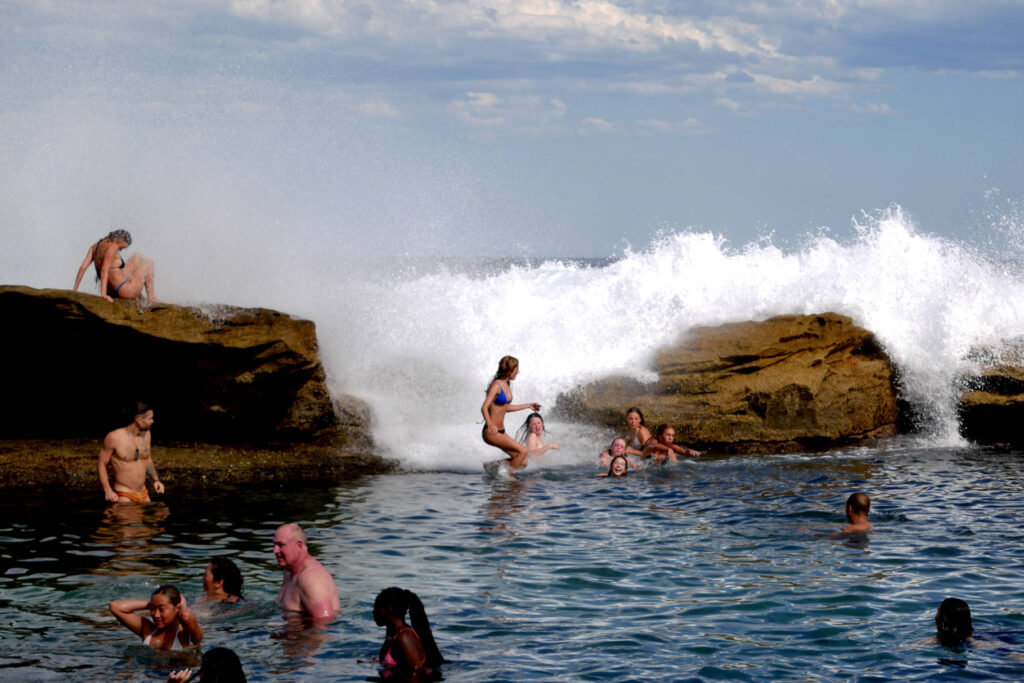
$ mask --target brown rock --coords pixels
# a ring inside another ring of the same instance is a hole
[[[660,352],[654,363],[659,380],[647,385],[625,378],[610,378],[558,397],[556,411],[564,417],[594,421],[623,430],[625,409],[635,404],[643,410],[649,429],[664,421],[676,427],[676,442],[721,452],[780,452],[834,447],[873,437],[897,434],[900,412],[890,361],[871,333],[854,325],[848,317],[829,313],[815,316],[778,316],[762,322],[748,322],[692,329],[678,345]]]
[[[1024,357],[1024,340],[1010,340],[995,348],[975,349],[968,356],[968,360],[976,364],[978,372],[961,377],[961,385],[966,388],[959,401],[960,432],[966,438],[979,444],[1003,444],[1018,447],[1024,445],[1024,370],[1021,364]]]
[[[120,300],[112,303],[87,293],[0,286],[0,319],[5,320],[5,334],[0,337],[0,358],[4,359],[4,390],[0,403],[0,439],[43,438],[101,438],[106,432],[127,422],[121,411],[136,399],[149,403],[155,410],[154,435],[158,440],[215,444],[265,444],[277,442],[320,442],[367,449],[370,443],[366,408],[350,397],[343,398],[345,409],[338,411],[326,386],[313,323],[267,309],[219,306],[206,309]]]

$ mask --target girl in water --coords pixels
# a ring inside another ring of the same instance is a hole
[[[187,607],[185,599],[174,585],[162,585],[154,592],[149,601],[137,600],[119,600],[110,603],[110,611],[118,620],[130,630],[141,637],[144,645],[150,645],[159,650],[194,649],[198,647],[203,637],[203,632],[192,610]],[[148,610],[151,620],[136,614],[142,610]]]
[[[408,681],[425,681],[431,679],[431,675],[444,661],[438,648],[422,603],[414,592],[395,587],[389,587],[380,592],[374,601],[373,616],[376,625],[386,627],[386,638],[380,649],[378,657],[380,663],[384,668],[381,678]],[[408,612],[412,626],[405,622],[405,616]]]
[[[623,437],[616,437],[605,452],[601,454],[601,463],[606,466],[610,466],[615,458],[622,457],[626,462],[628,468],[638,469],[642,466],[641,462],[636,460],[627,454],[626,439]]]
[[[625,437],[626,445],[626,452],[638,456],[643,456],[644,445],[649,441],[652,435],[649,429],[646,427],[644,417],[641,411],[638,407],[631,407],[627,409],[626,420],[629,431]]]
[[[510,471],[514,472],[527,464],[528,448],[505,433],[504,424],[505,414],[529,408],[536,412],[540,410],[540,404],[533,403],[512,404],[511,382],[517,377],[519,369],[517,359],[511,356],[505,356],[499,362],[498,370],[488,389],[481,410],[485,423],[482,433],[483,442],[502,450],[508,454]]]
[[[661,424],[656,431],[656,436],[648,441],[644,449],[644,455],[657,464],[662,464],[667,460],[673,463],[677,463],[676,454],[692,457],[699,457],[701,452],[683,446],[679,446],[674,443],[675,429],[667,424]]]
[[[628,474],[629,464],[625,455],[615,455],[617,456],[612,456],[608,472],[606,473],[600,473],[595,476],[601,477],[624,477]]]
[[[207,567],[203,577],[203,587],[206,599],[210,601],[232,603],[242,600],[242,585],[243,581],[240,571],[233,561],[223,556],[213,557]]]
[[[544,421],[539,412],[532,412],[518,431],[516,437],[518,441],[526,445],[528,452],[528,458],[542,455],[551,449],[560,450],[558,442],[549,445],[545,445],[543,440],[544,430]]]

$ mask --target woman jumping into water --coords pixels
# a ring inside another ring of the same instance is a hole
[[[177,588],[172,585],[162,585],[154,592],[148,602],[143,600],[119,600],[110,603],[110,612],[127,628],[142,638],[144,645],[150,645],[159,650],[181,650],[197,648],[202,640],[203,632],[197,621],[194,612],[185,605],[186,601]],[[135,613],[142,610],[148,610],[151,620]]]
[[[505,414],[529,408],[535,411],[540,411],[540,404],[534,403],[512,404],[511,382],[518,376],[518,360],[511,356],[504,356],[499,362],[498,370],[488,389],[481,411],[485,422],[482,433],[483,442],[502,450],[509,455],[509,467],[512,472],[527,465],[528,448],[505,433],[504,424]]]

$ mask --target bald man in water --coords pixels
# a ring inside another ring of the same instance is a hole
[[[283,581],[277,600],[278,606],[283,609],[309,616],[315,621],[325,622],[334,619],[340,611],[340,602],[337,587],[334,580],[321,563],[308,553],[305,534],[297,524],[285,524],[278,528],[274,536],[273,550],[278,564],[284,571]]]
[[[868,515],[870,511],[870,499],[866,493],[859,492],[850,495],[847,501],[845,510],[847,519],[849,523],[836,535],[861,534],[866,533],[872,530],[872,526],[868,520]]]

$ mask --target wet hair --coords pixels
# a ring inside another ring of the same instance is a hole
[[[176,586],[169,584],[163,584],[151,594],[154,596],[160,594],[165,595],[174,607],[180,606],[182,600],[182,596],[179,590]]]
[[[387,607],[391,614],[404,620],[406,612],[410,617],[410,624],[419,638],[424,649],[427,666],[432,669],[436,668],[444,662],[431,630],[430,624],[421,601],[414,592],[396,587],[390,587],[381,591],[377,596],[374,603],[374,610]]]
[[[232,650],[221,647],[214,647],[204,653],[202,657],[201,668],[201,680],[205,683],[246,683],[246,677],[239,658]]]
[[[847,500],[846,504],[854,513],[861,514],[868,514],[870,510],[870,499],[867,494],[861,492],[857,492],[850,495]]]
[[[656,437],[660,439],[660,438],[664,433],[667,429],[672,428],[671,424],[664,423],[659,425],[656,429]]]
[[[499,360],[498,369],[492,381],[503,379],[508,379],[513,372],[518,367],[519,361],[514,357],[506,355]]]
[[[610,451],[612,446],[613,446],[616,441],[621,441],[625,444],[624,445],[628,447],[628,443],[626,439],[625,438],[621,436],[616,436],[618,437],[613,438],[612,442],[610,442],[608,451],[609,450]]]
[[[543,428],[544,420],[539,412],[532,412],[527,417],[521,427],[517,430],[516,437],[517,440],[525,444],[527,438],[530,432],[529,425],[530,420],[535,417],[541,420],[542,426],[542,431],[546,431]]]
[[[937,634],[940,643],[945,646],[956,646],[973,634],[972,618],[969,606],[965,601],[955,598],[947,598],[940,604],[936,618]]]
[[[621,455],[617,456],[613,456],[609,464],[608,476],[626,476],[626,473],[628,473],[629,465],[629,460],[624,456]],[[622,459],[626,464],[626,471],[622,475],[618,475],[614,474],[613,469],[615,461]]]
[[[121,229],[111,231],[104,239],[109,240],[124,241],[129,247],[132,243],[132,236],[127,230]]]
[[[229,558],[225,556],[215,556],[210,561],[213,579],[216,581],[223,581],[223,590],[229,595],[242,597],[242,589],[243,579],[237,565]]]
[[[627,408],[626,413],[627,418],[630,413],[637,413],[640,418],[640,425],[646,426],[644,416],[642,412],[639,407],[634,407]]]
[[[126,408],[126,417],[133,421],[137,417],[153,409],[147,404],[140,401],[136,401]]]

